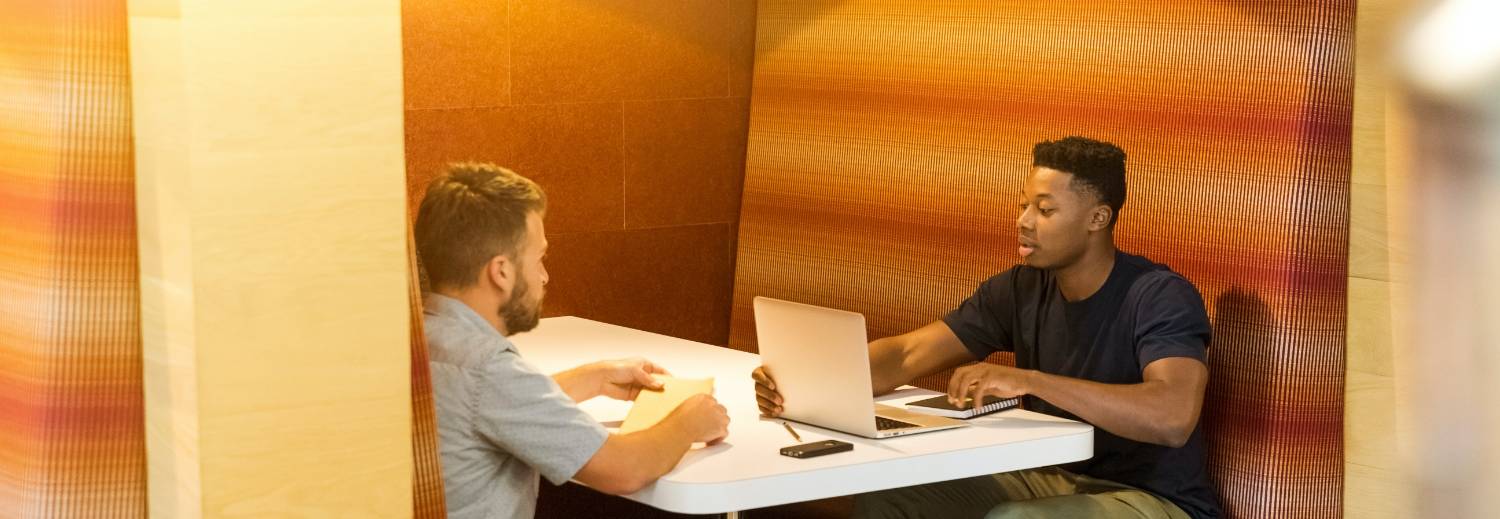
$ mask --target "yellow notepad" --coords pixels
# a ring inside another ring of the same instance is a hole
[[[624,434],[646,429],[658,423],[679,406],[682,402],[696,394],[713,394],[713,378],[697,379],[686,379],[657,375],[656,378],[664,384],[662,390],[643,390],[639,393],[618,432]]]

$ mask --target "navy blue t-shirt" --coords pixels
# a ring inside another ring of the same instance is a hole
[[[1205,362],[1211,330],[1201,296],[1189,281],[1162,265],[1123,252],[1117,254],[1110,276],[1096,293],[1081,301],[1065,301],[1051,272],[1020,265],[986,280],[973,295],[943,319],[977,360],[999,351],[1014,351],[1018,368],[1104,383],[1127,384],[1143,382],[1143,368],[1159,359],[1182,356]],[[1141,488],[1172,501],[1194,518],[1221,516],[1220,507],[1207,471],[1201,422],[1183,447],[1173,448],[1129,440],[1096,428],[1094,457],[1062,467],[1070,471]],[[1026,407],[1037,412],[1078,420],[1077,416],[1029,395]]]

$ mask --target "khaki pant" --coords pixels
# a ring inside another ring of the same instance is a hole
[[[1054,467],[1047,467],[957,480],[863,494],[855,497],[854,518],[974,518],[997,519],[1030,518],[1140,518],[1187,519],[1186,513],[1174,504],[1161,497],[1123,484],[1076,474]]]

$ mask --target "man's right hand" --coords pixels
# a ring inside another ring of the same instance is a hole
[[[757,403],[761,414],[768,417],[777,417],[783,412],[783,399],[776,389],[776,385],[764,368],[764,365],[753,370],[751,375],[755,383]]]
[[[715,444],[727,437],[728,431],[729,417],[725,408],[710,394],[697,394],[684,401],[667,417],[685,432],[692,442],[701,442],[709,444]]]

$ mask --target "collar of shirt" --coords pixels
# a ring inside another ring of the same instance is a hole
[[[501,346],[503,350],[511,350],[519,352],[507,337],[501,334],[487,321],[466,304],[458,299],[430,292],[424,296],[424,314],[426,315],[454,320],[465,328],[470,328],[481,335],[493,336]]]

